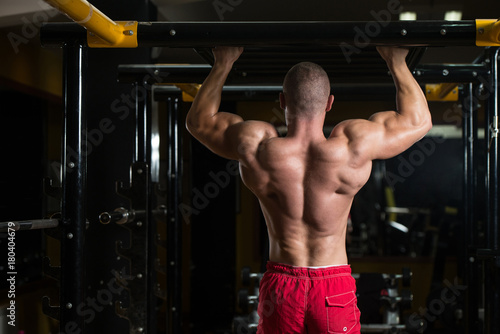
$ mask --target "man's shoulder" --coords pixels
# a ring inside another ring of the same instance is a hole
[[[234,125],[230,131],[232,131],[237,142],[239,156],[248,158],[248,157],[256,154],[260,146],[265,142],[271,139],[278,137],[278,133],[272,124],[266,122],[253,120],[248,120]]]
[[[243,122],[242,123],[242,127],[247,128],[253,130],[257,130],[269,132],[269,133],[274,135],[277,136],[277,132],[275,127],[270,123],[264,121],[254,120],[248,120]]]

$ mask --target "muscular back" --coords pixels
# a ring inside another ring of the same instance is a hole
[[[372,159],[388,159],[401,153],[426,134],[433,125],[425,96],[404,61],[409,50],[392,47],[378,47],[378,51],[386,62],[395,83],[397,111],[380,112],[371,116],[369,120],[353,120],[345,121],[336,126],[328,140],[322,134],[326,111],[330,110],[333,102],[328,77],[324,70],[312,63],[298,63],[288,72],[283,83],[283,92],[280,96],[280,106],[284,110],[289,134],[286,138],[278,138],[271,124],[262,122],[244,121],[240,116],[219,111],[223,85],[234,63],[242,52],[243,48],[223,47],[214,49],[214,65],[195,98],[186,118],[186,126],[192,135],[215,153],[223,157],[240,161],[243,181],[258,197],[268,225],[270,241],[270,260],[300,266],[317,266],[347,263],[345,244],[346,223],[353,197],[369,177]]]
[[[366,182],[370,174],[371,161],[367,160],[361,164],[357,163],[349,145],[347,137],[333,134],[329,139],[321,138],[310,140],[303,138],[270,138],[261,143],[256,153],[255,158],[249,161],[242,161],[241,168],[243,180],[259,199],[268,227],[270,242],[270,260],[278,262],[306,266],[317,266],[347,263],[345,248],[345,236],[347,220],[353,197]]]

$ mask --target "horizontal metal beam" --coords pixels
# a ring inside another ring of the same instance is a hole
[[[0,222],[0,232],[6,232],[14,230],[16,231],[25,230],[43,229],[48,228],[54,228],[58,226],[61,220],[57,219],[37,219],[39,220],[16,221],[4,222]]]
[[[475,21],[398,21],[378,23],[374,22],[153,22],[148,25],[141,25],[138,31],[139,46],[202,47],[208,47],[222,45],[260,46],[287,45],[343,45],[347,48],[360,48],[368,45],[387,44],[431,46],[460,45],[475,45],[476,31]]]
[[[384,22],[336,21],[332,22],[320,21],[292,21],[216,22],[139,22],[137,28],[137,39],[139,47],[163,46],[168,47],[211,47],[223,45],[256,46],[292,45],[299,46],[338,45],[347,53],[355,53],[369,45],[442,46],[476,46],[477,29],[475,20],[464,20],[462,21],[396,21]],[[69,31],[74,31],[76,23],[48,23],[41,28],[41,39],[42,45],[59,47],[68,42]]]
[[[147,81],[149,84],[186,83],[202,83],[209,73],[211,68],[211,65],[120,65],[118,69],[118,78],[120,82],[128,83],[141,82]],[[452,64],[448,65],[440,64],[424,64],[417,65],[413,71],[416,80],[422,83],[437,83],[452,82],[456,83],[475,82],[484,82],[488,76],[488,68],[481,64]],[[278,74],[274,73],[270,74],[262,73],[258,76],[253,76],[249,74],[233,71],[229,76],[226,82],[229,85],[260,85],[264,84],[269,85],[282,84],[283,79],[286,72]],[[373,83],[388,82],[392,82],[386,71],[382,71],[378,77],[369,78]],[[345,77],[333,76],[332,82],[342,83],[344,79],[351,81],[357,73],[351,73]],[[368,79],[364,77],[364,73],[361,72],[357,74],[363,83]]]
[[[333,84],[331,88],[332,92],[336,97],[336,101],[359,101],[363,100],[372,101],[393,99],[396,93],[395,84],[341,84]],[[279,93],[282,92],[282,85],[241,85],[227,86],[223,86],[222,96],[224,100],[249,101],[269,101],[278,100]],[[156,85],[153,91],[155,100],[162,101],[174,94],[179,94],[183,91],[175,85]]]

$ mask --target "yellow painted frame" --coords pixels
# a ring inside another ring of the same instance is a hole
[[[459,96],[458,89],[458,83],[443,83],[439,84],[425,84],[425,94],[428,101],[458,101]]]
[[[476,19],[476,46],[500,46],[500,20],[488,19],[490,20],[482,19]]]
[[[85,27],[88,31],[88,46],[94,47],[134,48],[138,46],[137,37],[137,22],[116,22],[112,20],[92,5],[87,0],[47,0],[45,1],[62,12],[77,23]]]

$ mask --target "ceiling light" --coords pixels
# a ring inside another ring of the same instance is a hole
[[[407,11],[405,12],[401,12],[399,16],[399,20],[404,21],[416,20],[417,18],[417,13],[415,12]]]
[[[454,10],[452,11],[446,11],[445,13],[444,20],[451,21],[457,21],[462,19],[462,12],[460,11]]]

